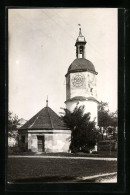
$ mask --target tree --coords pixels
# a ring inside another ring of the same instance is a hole
[[[116,112],[110,112],[108,108],[108,103],[106,102],[102,102],[102,100],[99,104],[98,109],[98,125],[99,127],[103,127],[104,129],[108,130],[109,135],[110,134],[114,134],[117,126],[118,124],[117,110]]]
[[[8,137],[11,138],[16,138],[17,136],[17,127],[20,123],[18,122],[21,120],[19,120],[17,115],[15,115],[11,112],[9,110],[8,115]]]
[[[62,117],[63,121],[66,123],[67,127],[71,129],[71,141],[70,148],[72,152],[76,152],[80,150],[80,149],[82,150],[87,147],[89,149],[93,148],[95,146],[97,137],[95,125],[95,123],[94,121],[90,121],[90,113],[85,113],[84,115],[84,106],[80,106],[79,108],[77,105],[73,112],[71,112],[67,109],[64,109],[65,113]]]
[[[117,127],[118,123],[118,120],[117,111],[110,113],[111,121],[110,125],[114,127]]]
[[[104,127],[105,128],[109,126],[110,122],[110,118],[109,114],[108,103],[106,102],[102,102],[102,100],[99,104],[98,109],[98,123],[99,127]]]
[[[108,103],[100,101],[102,102],[99,103],[98,110],[98,123],[99,127],[102,127],[107,128],[109,126],[115,126],[113,127],[117,126],[117,111],[113,113],[110,113],[108,107]]]
[[[98,110],[101,111],[107,111],[108,112],[109,111],[108,104],[107,102],[103,102],[101,101],[98,106]]]

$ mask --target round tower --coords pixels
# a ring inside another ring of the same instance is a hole
[[[86,113],[90,112],[91,116],[91,120],[95,120],[96,124],[98,122],[97,119],[98,118],[97,115],[98,111],[97,110],[98,106],[97,93],[97,86],[96,88],[97,82],[97,78],[96,78],[98,73],[96,71],[94,65],[90,61],[85,58],[85,46],[87,42],[86,41],[84,36],[82,35],[81,28],[79,28],[79,35],[77,39],[75,44],[76,48],[76,59],[71,63],[69,67],[66,76],[65,74],[66,80],[66,99],[65,104],[66,102],[66,108],[71,111],[73,111],[77,104],[79,106],[84,105],[85,107],[84,113],[85,112]]]

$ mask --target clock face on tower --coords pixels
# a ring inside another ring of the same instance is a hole
[[[78,73],[73,76],[71,81],[73,86],[76,87],[80,87],[84,84],[85,78],[83,74],[82,73]]]

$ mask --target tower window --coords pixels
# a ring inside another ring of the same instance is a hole
[[[93,90],[93,88],[91,88],[90,91],[91,93]]]
[[[84,53],[83,52],[83,46],[80,46],[80,54]]]

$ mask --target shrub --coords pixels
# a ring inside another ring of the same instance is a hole
[[[26,144],[21,142],[19,142],[19,147],[21,152],[27,152],[28,151],[27,144],[26,142]]]
[[[110,141],[112,142],[108,141],[101,141],[99,142],[98,143],[98,151],[109,151],[111,148],[111,151],[116,151],[117,149],[116,144],[117,146],[117,142],[114,142]]]
[[[92,151],[92,154],[98,154],[98,152],[96,151]]]
[[[8,147],[8,153],[9,155],[18,154],[21,152],[19,147],[18,146],[14,146],[12,147]]]

